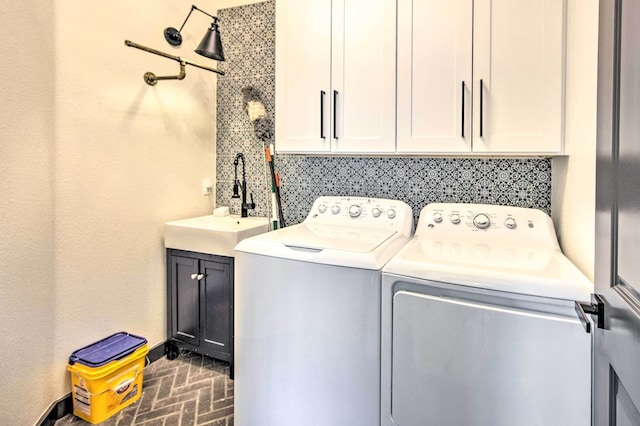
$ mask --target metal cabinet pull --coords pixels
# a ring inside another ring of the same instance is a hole
[[[200,280],[204,278],[205,276],[205,274],[198,274],[194,273],[192,274],[191,275],[191,279],[196,280]]]
[[[480,113],[479,111],[480,119],[480,125],[479,123],[480,128],[479,133],[480,133],[480,137],[483,137],[483,81],[484,80],[480,79]]]
[[[462,92],[462,96],[461,94],[462,102],[462,106],[461,111],[462,109],[461,116],[461,137],[464,138],[465,136],[464,132],[465,126],[465,83],[463,80],[461,86]]]
[[[596,315],[596,324],[597,328],[604,329],[604,302],[601,296],[597,294],[591,294],[591,303],[574,301],[574,308],[587,334],[591,332],[591,324],[586,315],[589,314]]]
[[[321,90],[320,93],[320,135],[321,139],[325,139],[324,130],[324,97],[326,93],[326,92]]]
[[[334,89],[333,94],[333,137],[334,139],[338,139],[337,132],[337,125],[336,127],[337,121],[337,101],[338,91]]]
[[[191,273],[191,279],[193,280],[197,279],[198,274],[193,273],[192,275]]]

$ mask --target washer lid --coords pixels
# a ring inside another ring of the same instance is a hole
[[[390,230],[339,226],[335,225],[309,224],[303,223],[300,227],[295,227],[283,228],[277,236],[277,240],[288,247],[295,247],[320,250],[335,250],[351,252],[366,253],[374,250],[392,237],[397,234],[397,230]]]
[[[243,240],[235,247],[235,251],[296,260],[357,268],[379,269],[409,240],[408,236],[401,235],[396,229],[389,228],[385,229],[308,223],[302,223]]]
[[[541,245],[495,244],[486,239],[436,239],[417,236],[384,266],[383,272],[421,279],[535,296],[571,300],[588,300],[593,289],[593,285],[561,252]]]

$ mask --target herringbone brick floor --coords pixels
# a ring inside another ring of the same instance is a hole
[[[164,357],[147,366],[144,371],[143,393],[139,400],[100,424],[106,426],[130,426],[135,425],[156,426],[199,426],[203,425],[216,426],[233,426],[233,411],[234,383],[229,378],[229,364],[193,353],[184,353],[171,362]],[[90,424],[70,414],[55,422],[55,426],[85,426]]]

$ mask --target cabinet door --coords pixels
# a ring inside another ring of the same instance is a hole
[[[558,153],[562,151],[563,129],[564,69],[564,38],[565,0],[474,0],[474,119],[473,152],[535,153]]]
[[[309,153],[330,151],[331,146],[330,129],[330,111],[331,89],[330,85],[331,65],[331,0],[277,0],[276,7],[276,108],[277,113],[276,128],[276,149],[280,152],[292,152]]]
[[[395,152],[396,64],[396,0],[334,0],[332,11],[332,81],[331,104],[335,110],[332,114],[331,125],[332,151],[337,152],[370,153]]]
[[[205,275],[201,290],[202,322],[201,329],[203,333],[203,340],[212,350],[221,352],[226,354],[230,353],[232,315],[231,311],[232,299],[232,274],[229,262],[202,261],[202,271]]]
[[[471,152],[472,58],[472,21],[473,5],[472,0],[398,0],[398,54],[397,151],[404,153],[441,152]]]
[[[198,346],[200,341],[199,290],[199,282],[196,276],[199,272],[199,261],[196,259],[178,256],[171,256],[171,288],[172,296],[171,337]]]

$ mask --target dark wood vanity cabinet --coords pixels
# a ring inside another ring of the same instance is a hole
[[[230,362],[230,373],[233,378],[233,279],[234,258],[174,249],[167,249],[167,335],[166,354],[169,359],[175,359],[182,349],[199,353],[217,359]]]

